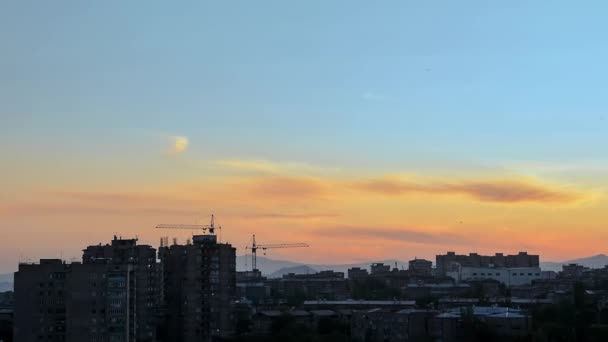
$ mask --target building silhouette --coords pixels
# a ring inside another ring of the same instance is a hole
[[[15,340],[24,342],[35,341],[156,341],[157,308],[156,279],[156,250],[149,246],[138,246],[135,239],[125,240],[114,237],[111,244],[86,247],[84,251],[83,262],[66,263],[58,259],[41,259],[38,264],[20,264],[15,276]]]
[[[16,341],[30,342],[37,341],[66,341],[66,292],[65,280],[71,268],[58,259],[41,259],[39,264],[20,264],[14,278],[15,298],[14,336]]]
[[[88,265],[96,264],[121,265],[130,265],[124,272],[128,272],[128,287],[131,294],[130,299],[130,330],[135,337],[137,341],[154,341],[156,337],[156,328],[159,318],[156,310],[159,304],[158,295],[158,266],[156,260],[156,250],[148,245],[137,245],[137,239],[124,239],[114,236],[111,244],[92,246],[88,246],[83,252],[83,264]],[[91,272],[104,272],[104,268],[91,267]],[[117,288],[108,277],[107,286]],[[116,294],[113,290],[109,290],[110,295]],[[108,267],[107,272],[113,271],[112,267]]]
[[[411,275],[424,276],[430,276],[432,273],[432,262],[428,260],[415,258],[415,259],[409,261],[408,264],[408,270]]]
[[[164,332],[163,340],[179,342],[202,341],[210,341],[215,337],[224,337],[231,336],[234,332],[235,319],[232,308],[236,297],[236,249],[229,244],[218,243],[215,235],[195,235],[191,241],[183,245],[175,243],[170,246],[161,246],[159,252],[161,272],[161,292],[162,308],[165,315]]]
[[[475,253],[471,253],[468,255],[458,255],[453,252],[448,252],[444,255],[436,255],[436,270],[439,275],[445,275],[447,271],[452,271],[452,267],[455,265],[459,265],[465,267],[477,267],[500,268],[539,267],[539,255],[531,255],[526,252],[521,252],[515,255],[505,255],[502,253],[497,253],[493,256],[486,256]]]

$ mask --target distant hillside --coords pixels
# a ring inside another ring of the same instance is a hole
[[[8,273],[6,274],[0,274],[0,292],[13,291],[13,277],[14,279],[13,273]]]
[[[396,260],[386,260],[372,261],[350,264],[308,264],[282,260],[276,260],[258,256],[257,261],[258,270],[259,268],[264,276],[272,275],[279,270],[291,268],[299,266],[305,266],[315,271],[315,272],[325,270],[333,270],[337,272],[343,272],[346,276],[348,268],[359,267],[369,270],[371,263],[383,263],[395,268],[395,262],[399,269],[403,268],[407,269],[407,262]],[[237,271],[251,270],[251,255],[242,255],[237,257]]]
[[[283,268],[285,268],[297,266],[301,266],[302,264],[294,262],[282,260],[275,260],[260,256],[257,256],[257,268],[265,275],[271,274]],[[251,255],[243,255],[237,256],[236,265],[237,271],[242,271],[251,270],[252,266],[251,263]]]
[[[282,268],[266,276],[269,278],[281,278],[283,275],[291,273],[298,274],[308,274],[317,273],[317,270],[305,265],[299,265],[301,266],[297,266]]]
[[[387,260],[383,260],[369,261],[360,263],[346,264],[336,264],[332,265],[322,264],[314,264],[308,265],[311,267],[320,271],[325,270],[332,270],[338,272],[343,272],[346,277],[348,269],[356,267],[369,270],[372,263],[383,263],[390,266],[392,268],[396,267],[399,269],[408,269],[408,263],[404,261],[391,259]]]
[[[11,282],[0,282],[0,292],[13,291],[14,284]]]
[[[542,262],[540,267],[544,270],[549,270],[558,272],[562,270],[562,265],[575,263],[591,268],[602,268],[606,265],[608,265],[608,256],[604,254],[600,254],[585,258],[574,259],[561,262]]]

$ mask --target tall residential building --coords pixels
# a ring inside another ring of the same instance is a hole
[[[443,275],[450,271],[453,271],[453,265],[468,267],[480,267],[503,268],[535,267],[539,267],[539,255],[531,255],[526,252],[521,252],[515,255],[503,255],[503,253],[497,253],[493,256],[485,256],[475,253],[471,253],[468,255],[458,255],[453,252],[448,252],[446,255],[436,255],[436,269],[438,274]]]
[[[168,341],[182,342],[199,341],[211,341],[213,337],[226,337],[234,334],[234,317],[232,308],[236,298],[236,249],[229,244],[218,243],[215,235],[196,235],[191,242],[184,245],[174,244],[170,246],[161,246],[159,252],[162,274],[161,301],[166,317],[164,333],[164,339]]]
[[[35,341],[98,341],[123,342],[156,341],[156,306],[157,301],[155,279],[156,258],[154,249],[149,246],[136,246],[136,240],[123,240],[115,238],[111,245],[87,247],[83,256],[83,263],[74,263],[68,264],[56,259],[42,259],[39,264],[19,264],[19,270],[15,274],[15,340],[24,342]]]
[[[23,342],[46,341],[51,341],[55,342],[66,341],[66,325],[65,280],[70,271],[70,266],[65,264],[60,259],[41,259],[39,264],[20,264],[19,268],[14,277],[15,301],[14,322],[14,340]]]
[[[149,338],[140,339],[137,335],[137,293],[135,284],[136,280],[136,271],[134,266],[130,264],[118,264],[101,263],[97,264],[71,264],[69,272],[65,282],[66,304],[66,341],[93,341],[97,342],[106,341],[154,341]]]
[[[92,264],[131,265],[131,289],[136,295],[133,299],[133,311],[132,330],[138,341],[154,341],[156,337],[156,328],[160,318],[158,309],[160,303],[158,282],[159,278],[158,265],[156,261],[156,250],[148,245],[137,245],[137,239],[122,239],[115,236],[110,244],[90,246],[83,250],[83,264]]]

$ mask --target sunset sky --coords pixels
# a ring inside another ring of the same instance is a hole
[[[486,1],[234,1],[167,3],[124,1],[0,1],[0,273],[15,271],[18,262],[42,258],[78,258],[85,245],[109,242],[114,233],[156,246],[161,236],[178,236],[182,243],[192,232],[154,230],[159,223],[207,223],[212,212],[223,227],[222,240],[234,244],[241,255],[254,232],[259,242],[309,242],[310,249],[274,250],[267,257],[314,263],[345,263],[385,259],[430,258],[445,251],[490,253],[527,251],[541,254],[541,261],[562,260],[608,252],[608,54],[606,2],[575,2]]]

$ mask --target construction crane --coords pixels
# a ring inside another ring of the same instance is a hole
[[[268,244],[256,244],[255,233],[252,238],[252,245],[245,248],[250,249],[252,253],[252,269],[255,270],[257,269],[257,250],[259,249],[263,250],[279,248],[287,248],[306,247],[310,246],[306,243],[290,243]]]
[[[161,229],[187,229],[209,231],[210,234],[214,235],[216,228],[221,231],[221,226],[215,227],[214,216],[212,213],[211,218],[210,225],[187,224],[159,224],[154,228]]]

